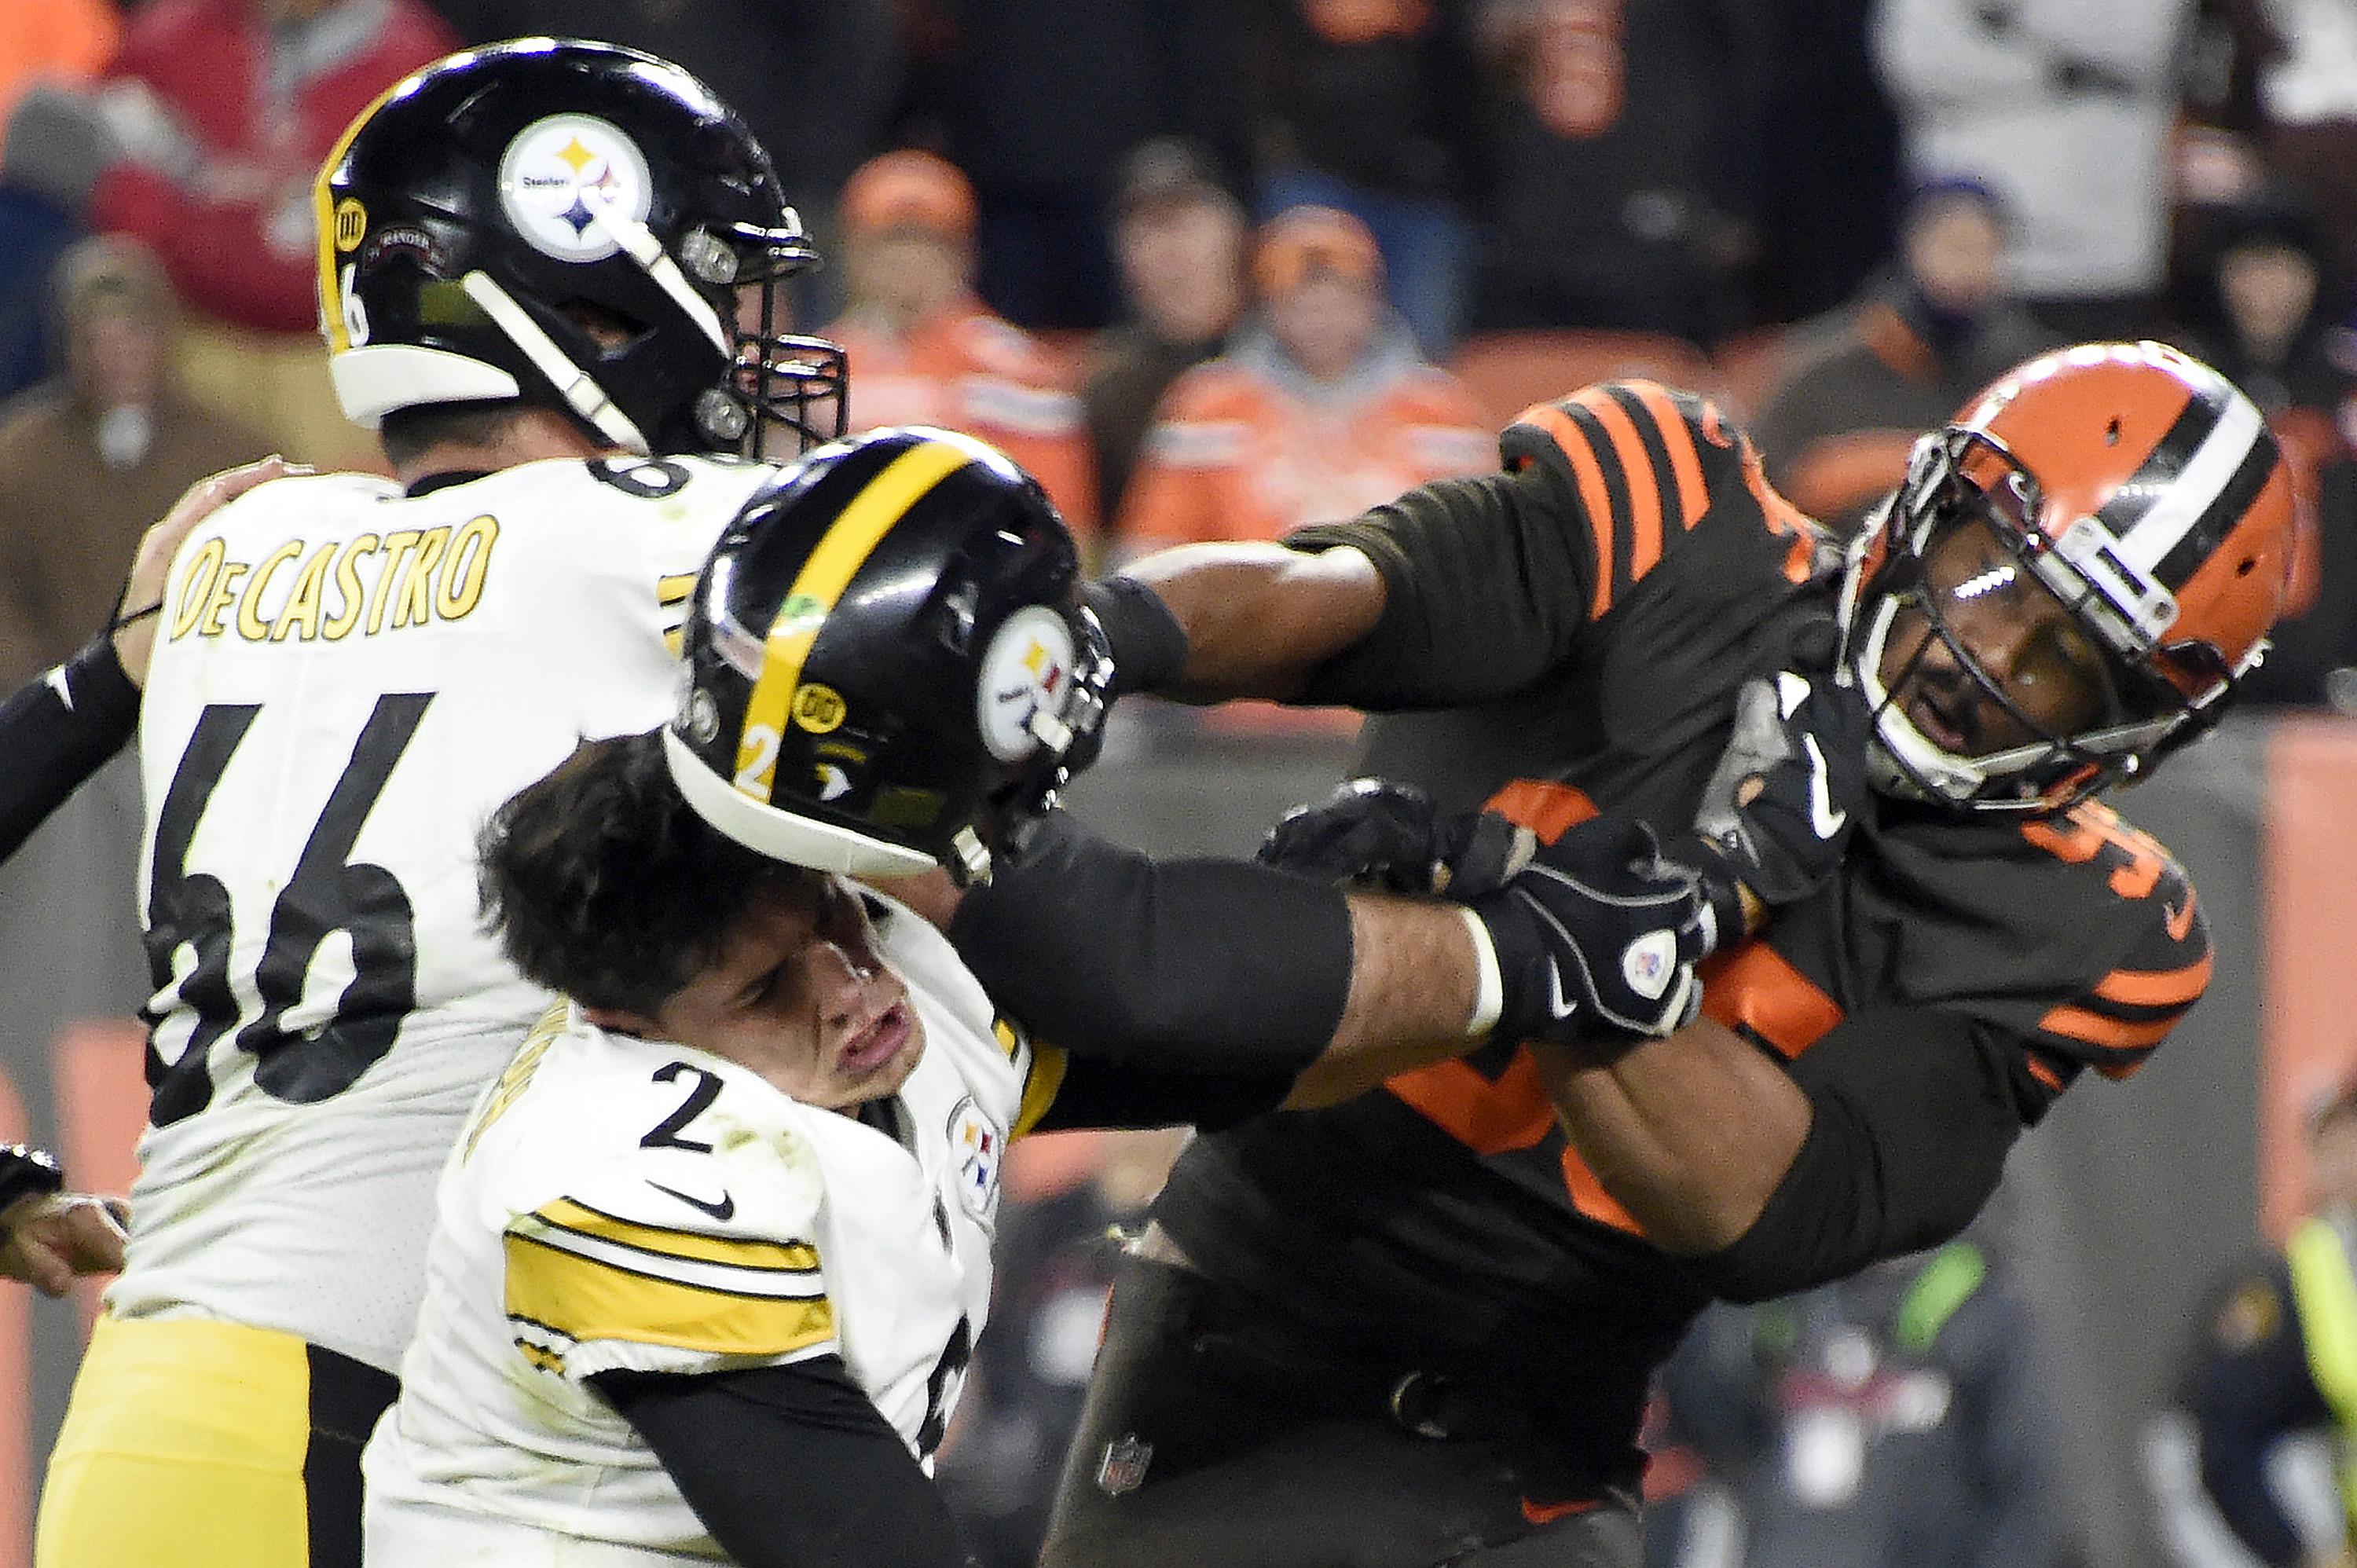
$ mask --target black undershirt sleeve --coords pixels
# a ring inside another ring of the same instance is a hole
[[[940,1491],[836,1356],[787,1365],[694,1376],[617,1371],[596,1374],[587,1380],[646,1441],[716,1541],[741,1568],[963,1568],[969,1563]]]
[[[1573,658],[1592,597],[1595,544],[1584,522],[1537,472],[1502,473],[1427,483],[1353,520],[1297,530],[1284,541],[1291,548],[1313,552],[1348,544],[1369,556],[1384,580],[1386,597],[1381,619],[1365,637],[1314,671],[1295,702],[1384,711],[1446,708],[1487,701],[1516,692]]]
[[[52,813],[134,736],[137,724],[140,693],[123,670],[108,637],[101,635],[58,669],[31,679],[0,703],[0,860],[13,854]]]
[[[1696,1262],[1703,1280],[1717,1294],[1738,1302],[1762,1301],[1845,1277],[1874,1261],[1940,1244],[1960,1232],[1993,1192],[2024,1120],[2011,1085],[2009,1058],[2019,1051],[1986,1026],[1955,1014],[1910,1007],[1864,1014],[1839,1026],[1792,1063],[1792,1074],[1813,1103],[1813,1122],[1794,1162],[1749,1230],[1730,1247]]]
[[[1164,1071],[1083,1057],[1070,1057],[1055,1100],[1031,1130],[1043,1132],[1085,1128],[1148,1128],[1189,1124],[1214,1132],[1278,1108],[1298,1075],[1291,1070]]]
[[[1331,1042],[1349,996],[1353,947],[1347,902],[1340,889],[1250,862],[1155,859],[1089,833],[1062,811],[1039,822],[1022,852],[964,898],[947,932],[999,1009],[1074,1057],[1159,1071],[1295,1077]]]

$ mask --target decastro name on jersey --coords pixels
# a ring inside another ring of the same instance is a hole
[[[301,538],[288,538],[253,562],[231,559],[222,538],[209,538],[191,553],[171,600],[170,639],[233,634],[250,643],[331,640],[461,619],[479,603],[500,532],[496,519],[481,514],[460,525],[359,535],[314,544]]]

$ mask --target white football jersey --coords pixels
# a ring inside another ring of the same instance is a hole
[[[509,967],[479,920],[474,838],[491,811],[591,738],[662,724],[679,699],[678,635],[696,572],[716,535],[773,468],[714,459],[536,462],[407,498],[391,480],[351,474],[284,479],[253,489],[202,524],[175,559],[142,711],[141,748],[147,820],[140,886],[152,970],[151,1124],[141,1140],[126,1267],[107,1299],[120,1317],[199,1315],[284,1331],[391,1371],[412,1334],[436,1172],[468,1107],[551,999]]]
[[[669,1562],[720,1553],[651,1449],[586,1380],[614,1369],[694,1374],[835,1356],[921,1460],[940,1443],[990,1300],[990,1251],[1002,1155],[1022,1108],[1032,1053],[1019,1033],[995,1024],[990,1003],[940,934],[909,911],[891,905],[877,928],[879,955],[907,983],[926,1042],[888,1118],[863,1119],[796,1102],[750,1070],[691,1047],[602,1032],[561,1004],[540,1024],[478,1108],[443,1174],[418,1334],[401,1369],[403,1392],[366,1450],[367,1551],[371,1562],[527,1564]]]

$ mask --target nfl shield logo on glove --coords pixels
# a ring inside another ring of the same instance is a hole
[[[1676,941],[1674,932],[1661,929],[1629,944],[1622,954],[1622,976],[1632,991],[1647,1001],[1657,1001],[1663,995],[1676,971]]]
[[[1108,1496],[1118,1496],[1135,1489],[1142,1482],[1153,1453],[1151,1444],[1132,1433],[1108,1444],[1103,1452],[1096,1475],[1097,1487]]]

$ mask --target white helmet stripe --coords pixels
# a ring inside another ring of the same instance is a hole
[[[2149,504],[2115,536],[2115,553],[2124,562],[2152,575],[2169,553],[2201,521],[2244,465],[2256,444],[2267,438],[2263,416],[2247,397],[2222,385],[2223,406],[2211,429],[2174,479],[2166,480]]]

